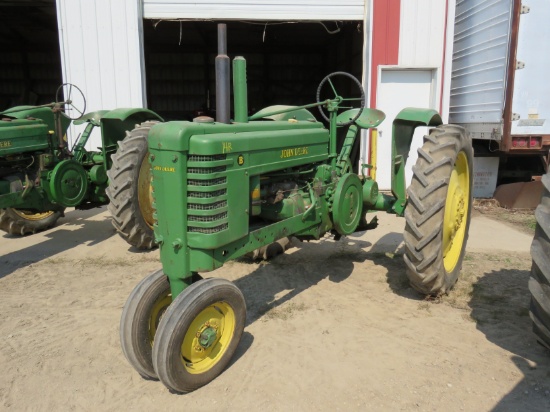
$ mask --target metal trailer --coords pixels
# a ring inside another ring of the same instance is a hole
[[[550,43],[550,28],[547,23],[550,19],[550,8],[545,0],[527,0],[523,3],[519,0],[465,0],[457,3],[456,10],[454,44],[451,85],[449,122],[463,126],[471,133],[476,157],[494,157],[498,159],[494,164],[499,166],[498,184],[516,181],[529,181],[535,176],[544,174],[547,169],[550,144],[550,84],[546,78],[545,49]]]

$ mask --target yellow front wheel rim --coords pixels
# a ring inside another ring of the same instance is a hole
[[[166,294],[162,295],[157,299],[153,305],[149,318],[149,341],[152,348],[158,326],[163,315],[168,307],[172,302],[172,296],[169,290]]]
[[[445,212],[443,224],[443,255],[444,267],[447,272],[452,272],[456,267],[461,255],[466,234],[466,230],[470,198],[470,174],[467,155],[462,151],[460,151],[451,174],[448,189],[445,206]]]
[[[184,337],[181,347],[181,353],[182,361],[187,371],[192,374],[196,374],[203,373],[211,369],[223,356],[233,338],[235,330],[236,322],[235,314],[232,308],[225,302],[218,302],[202,310],[193,320]]]
[[[149,160],[149,153],[146,153],[139,170],[138,183],[138,198],[139,208],[142,216],[147,225],[152,229],[154,224],[152,202],[153,202],[152,195],[152,187],[151,183],[152,179]]]
[[[39,221],[47,218],[55,213],[54,211],[51,211],[36,213],[30,211],[18,209],[12,209],[18,216],[26,220],[33,221]]]

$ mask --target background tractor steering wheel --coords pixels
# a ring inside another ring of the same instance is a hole
[[[66,117],[72,120],[77,120],[84,115],[86,108],[86,100],[83,93],[76,85],[69,83],[65,83],[60,85],[56,92],[56,103],[59,103]],[[64,98],[64,100],[60,99]]]
[[[347,110],[357,108],[357,103],[359,103],[359,110],[354,118],[344,122],[337,122],[336,126],[346,126],[351,124],[359,118],[365,106],[365,97],[363,87],[357,78],[346,72],[335,72],[326,76],[320,83],[317,90],[316,98],[317,104],[327,100],[339,100],[336,111],[343,110]],[[359,96],[345,98],[339,95],[332,81],[336,77],[346,77],[350,79],[355,86],[357,86]],[[323,106],[319,106],[319,110],[323,118],[328,122],[331,121],[324,111]],[[323,86],[325,89],[325,95],[330,96],[333,94],[334,96],[321,99],[321,97]],[[342,106],[342,102],[347,102],[351,105]],[[328,86],[324,87],[326,83]],[[356,106],[353,106],[354,102]]]

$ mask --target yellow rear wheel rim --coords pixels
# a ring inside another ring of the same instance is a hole
[[[181,347],[181,351],[182,361],[187,371],[192,374],[198,374],[203,373],[209,370],[217,364],[223,356],[233,338],[236,324],[235,314],[232,308],[225,302],[217,302],[201,311],[192,322],[185,335]]]
[[[466,234],[466,230],[470,198],[470,172],[468,164],[468,159],[465,153],[462,151],[459,153],[450,177],[445,207],[445,212],[443,224],[443,253],[444,267],[447,272],[452,272],[456,267],[460,258]]]
[[[141,214],[147,225],[152,229],[154,224],[152,202],[153,202],[152,193],[152,187],[151,182],[152,178],[149,160],[149,153],[147,152],[140,167],[138,179],[138,201]]]
[[[55,213],[54,211],[40,212],[42,213],[35,213],[30,211],[17,209],[12,209],[18,216],[26,220],[33,221],[39,221],[47,218]]]

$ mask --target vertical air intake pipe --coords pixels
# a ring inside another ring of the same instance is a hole
[[[215,59],[216,83],[216,121],[222,123],[230,123],[230,60],[227,54],[227,31],[226,24],[218,24],[218,54]]]
[[[242,123],[248,122],[247,90],[246,69],[246,60],[241,56],[237,56],[233,61],[233,79],[234,101],[234,121]]]

